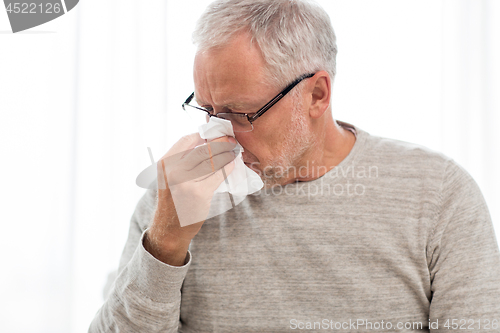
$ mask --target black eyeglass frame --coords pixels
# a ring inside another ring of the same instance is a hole
[[[252,116],[250,116],[246,113],[237,113],[246,116],[251,125],[253,125],[253,122],[261,116],[279,101],[289,92],[304,79],[313,77],[317,73],[310,73],[301,76],[290,84],[270,101],[266,104],[260,109]],[[211,114],[209,110],[189,104],[194,97],[194,91],[185,101],[182,105],[183,110],[187,110],[185,108],[186,105],[204,111],[211,117],[213,116],[217,117],[217,114]]]

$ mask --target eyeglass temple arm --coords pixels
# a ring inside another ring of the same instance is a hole
[[[194,96],[194,91],[185,101],[182,105],[183,110],[185,106],[185,105],[190,103],[192,100]]]
[[[248,117],[248,121],[252,122],[262,115],[265,112],[269,109],[288,93],[291,90],[299,83],[303,80],[307,78],[313,77],[316,73],[310,73],[312,74],[307,74],[300,77],[286,88],[272,100],[268,103],[260,110],[254,115],[252,117]]]

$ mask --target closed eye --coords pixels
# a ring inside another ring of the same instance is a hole
[[[208,112],[211,114],[215,113],[214,112],[212,107],[210,106],[202,106],[202,108],[203,108]]]
[[[234,111],[231,109],[227,108],[223,108],[223,110],[219,112],[222,113],[239,113],[235,111]],[[203,106],[203,108],[207,110],[210,114],[214,114],[214,110],[213,107],[209,106]]]

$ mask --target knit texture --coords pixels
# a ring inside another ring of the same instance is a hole
[[[494,321],[500,322],[500,255],[488,209],[477,185],[467,172],[448,157],[415,144],[374,136],[354,126],[342,123],[355,129],[358,138],[349,155],[336,167],[314,181],[300,182],[250,195],[239,205],[223,214],[207,220],[192,242],[184,267],[173,267],[156,260],[143,248],[142,239],[152,219],[156,203],[156,192],[150,189],[141,199],[131,220],[129,236],[120,262],[119,273],[105,302],[92,323],[89,332],[285,332],[301,330],[309,331],[370,332],[452,332],[452,322],[475,332],[500,332]]]

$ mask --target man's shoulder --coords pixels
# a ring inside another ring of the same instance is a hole
[[[437,192],[441,191],[445,182],[451,178],[460,181],[470,182],[471,178],[465,170],[450,157],[441,152],[429,148],[423,145],[381,136],[371,134],[355,126],[357,134],[358,146],[352,159],[352,164],[362,166],[377,170],[378,181],[384,181],[392,187],[409,188],[413,188],[417,187]]]
[[[453,189],[462,188],[479,193],[480,192],[476,182],[466,169],[450,157],[441,152],[434,150],[422,145],[395,139],[373,135],[358,129],[358,136],[364,141],[360,150],[358,161],[365,166],[367,164],[379,167],[380,174],[392,178],[396,178],[400,179],[402,184],[411,179],[424,179],[428,180],[427,184],[432,183],[436,190],[445,191],[450,188]]]
[[[416,169],[423,169],[427,170],[432,169],[436,170],[438,169],[443,171],[450,164],[456,164],[453,159],[440,152],[419,144],[386,137],[379,136],[370,134],[361,130],[357,129],[360,137],[364,137],[364,143],[360,153],[362,159],[371,161],[374,163],[404,166]]]

